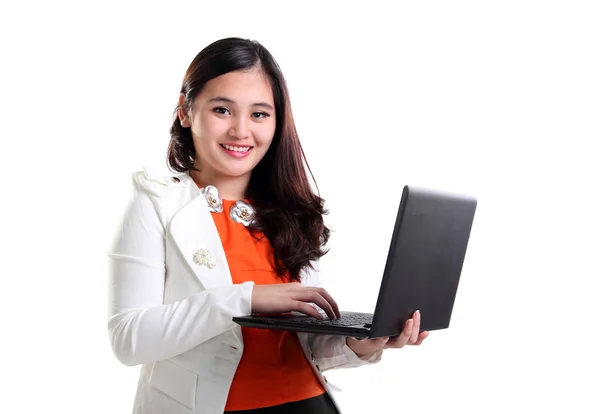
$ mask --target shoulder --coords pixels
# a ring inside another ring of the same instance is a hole
[[[174,174],[164,170],[149,166],[144,166],[141,170],[137,171],[132,174],[133,183],[136,194],[140,193],[140,192],[150,196],[162,198],[167,193],[169,189],[183,188],[190,184],[187,181],[191,179],[187,173],[178,173]]]
[[[154,209],[164,224],[168,223],[171,219],[182,207],[186,205],[199,194],[199,190],[193,180],[187,172],[181,173],[175,173],[171,172],[165,168],[159,169],[153,167],[145,166],[139,171],[134,172],[132,176],[133,182],[133,197],[136,204],[140,204]]]

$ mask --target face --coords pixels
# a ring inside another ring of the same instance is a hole
[[[194,166],[206,176],[233,177],[249,176],[254,168],[264,156],[272,141],[276,126],[275,107],[272,89],[266,76],[258,68],[247,71],[230,72],[209,81],[194,101],[193,112],[186,114],[180,111],[179,116],[183,127],[190,127],[196,152],[196,160]]]

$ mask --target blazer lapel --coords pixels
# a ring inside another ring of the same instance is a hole
[[[231,275],[223,247],[215,224],[205,198],[190,177],[184,177],[189,190],[184,198],[191,199],[172,217],[169,228],[172,239],[181,252],[186,262],[192,271],[206,289],[232,284]]]

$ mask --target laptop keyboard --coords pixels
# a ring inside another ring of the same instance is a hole
[[[373,315],[366,313],[360,313],[344,312],[340,319],[334,320],[329,319],[325,314],[325,320],[320,320],[313,317],[309,317],[295,320],[294,323],[300,323],[317,325],[336,326],[349,326],[362,325],[360,326],[369,325],[368,328],[372,322]]]

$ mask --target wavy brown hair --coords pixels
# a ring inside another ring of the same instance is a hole
[[[229,38],[216,41],[205,48],[194,58],[185,74],[180,93],[185,97],[181,106],[184,111],[193,110],[193,102],[208,81],[229,72],[259,68],[267,75],[273,92],[276,115],[276,128],[272,142],[265,155],[252,172],[246,195],[256,210],[258,224],[250,231],[259,230],[266,236],[274,249],[273,267],[279,277],[299,282],[301,270],[311,266],[311,261],[322,257],[327,251],[324,247],[329,239],[330,231],[324,223],[323,215],[328,213],[324,208],[324,200],[312,190],[308,177],[307,170],[315,184],[314,176],[310,170],[295,127],[286,81],[276,61],[267,49],[258,42],[239,38]],[[193,168],[196,155],[190,128],[183,128],[178,116],[179,105],[174,112],[174,120],[171,128],[167,159],[172,171],[186,172]]]

